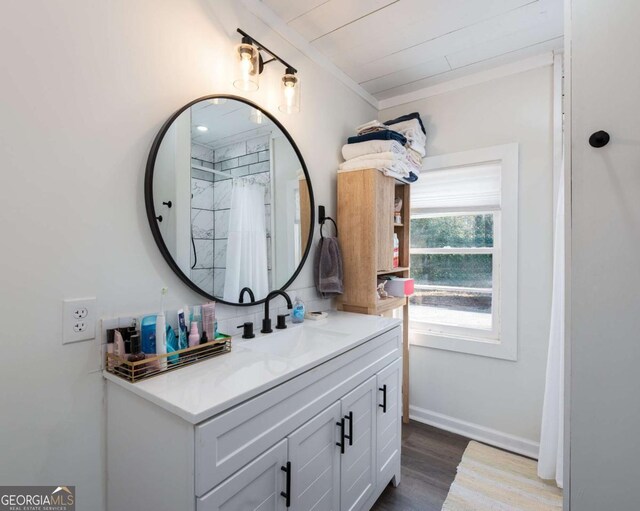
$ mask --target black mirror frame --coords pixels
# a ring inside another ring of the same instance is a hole
[[[199,102],[218,98],[239,101],[259,110],[271,120],[283,133],[293,148],[300,162],[305,175],[309,192],[310,216],[309,237],[301,261],[289,280],[279,289],[285,291],[295,280],[304,266],[311,249],[314,235],[315,223],[315,205],[312,185],[307,167],[298,147],[289,133],[275,117],[256,104],[242,97],[231,95],[207,95],[194,100],[185,105],[178,110],[165,122],[153,141],[146,166],[144,185],[145,204],[148,221],[155,241],[163,257],[177,276],[190,288],[199,294],[218,303],[234,306],[252,306],[264,303],[266,297],[252,303],[238,303],[225,301],[206,292],[192,282],[190,278],[181,270],[171,255],[160,232],[153,200],[153,181],[155,164],[159,148],[168,130],[173,123],[183,112]]]

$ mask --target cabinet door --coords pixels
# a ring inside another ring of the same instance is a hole
[[[302,511],[339,511],[340,487],[340,448],[337,444],[340,440],[340,426],[341,412],[340,403],[336,402],[297,430],[288,437],[289,460],[291,464],[291,506],[293,510]]]
[[[280,442],[208,493],[197,500],[197,511],[286,511],[286,505],[285,498],[281,496],[281,492],[285,491],[286,473],[281,468],[286,467],[287,457],[287,443],[286,439]]]
[[[393,269],[394,228],[393,223],[395,196],[395,180],[382,174],[381,172],[376,171],[376,200],[375,204],[376,226],[376,243],[377,271]]]
[[[345,435],[352,437],[345,440],[345,452],[341,457],[341,511],[357,510],[370,497],[374,490],[376,483],[376,468],[375,453],[376,431],[376,417],[377,395],[376,376],[375,375],[341,399],[342,414],[345,420]]]
[[[400,411],[402,372],[402,359],[398,359],[377,373],[377,437],[376,448],[377,470],[377,484],[386,485],[393,474],[393,462],[400,456],[401,440],[401,415]]]

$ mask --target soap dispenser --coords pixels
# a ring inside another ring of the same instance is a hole
[[[305,304],[300,298],[296,296],[293,305],[292,313],[291,315],[292,319],[292,323],[303,323],[305,316]]]

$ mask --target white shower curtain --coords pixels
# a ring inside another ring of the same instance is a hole
[[[234,180],[232,192],[226,259],[225,283],[223,296],[225,301],[238,302],[240,290],[244,287],[250,287],[257,299],[265,297],[268,292],[268,272],[265,209],[265,187],[261,184],[242,179]]]
[[[545,392],[544,397],[538,467],[538,477],[549,480],[555,480],[559,487],[563,488],[563,446],[564,424],[564,350],[565,328],[565,254],[564,245],[565,241],[564,222],[564,162],[562,162],[559,180],[557,204],[557,210],[555,214],[552,304]]]

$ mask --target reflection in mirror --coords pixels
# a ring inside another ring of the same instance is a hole
[[[238,303],[241,289],[249,287],[258,301],[264,299],[270,290],[282,288],[296,272],[303,258],[310,230],[311,204],[310,191],[303,164],[286,136],[269,117],[249,104],[229,98],[203,100],[186,109],[169,127],[158,148],[153,175],[153,201],[156,213],[164,218],[156,224],[171,257],[183,273],[205,294],[230,303]],[[244,303],[250,302],[249,293],[244,293]]]

